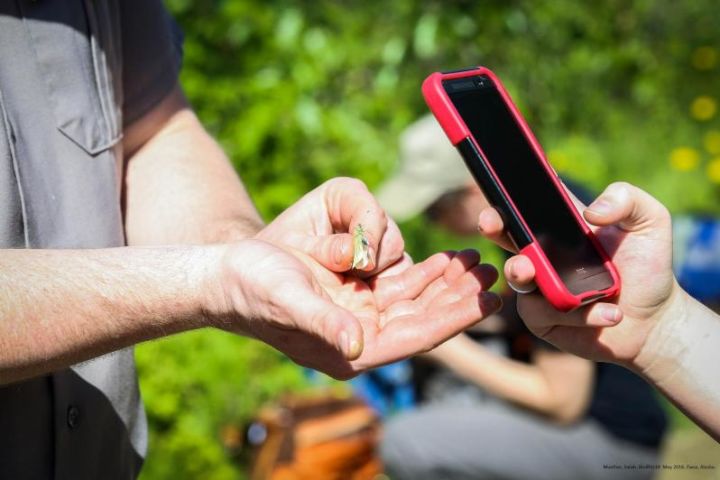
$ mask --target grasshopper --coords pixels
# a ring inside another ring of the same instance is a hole
[[[355,228],[353,234],[353,256],[352,269],[363,269],[370,263],[369,248],[369,243],[367,238],[365,235],[365,231],[361,224],[358,224]]]

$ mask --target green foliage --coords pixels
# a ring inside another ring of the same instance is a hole
[[[540,2],[400,1],[393,2],[327,1],[171,1],[167,2],[187,33],[183,85],[205,123],[220,139],[240,171],[264,215],[273,215],[321,181],[336,175],[358,176],[373,186],[394,168],[397,136],[406,125],[426,111],[418,87],[430,71],[482,63],[499,72],[548,150],[564,151],[569,137],[573,140],[562,172],[589,180],[596,189],[615,179],[624,178],[655,190],[673,209],[701,208],[677,191],[692,184],[704,193],[705,203],[716,195],[714,184],[701,175],[683,171],[670,182],[663,181],[671,175],[669,157],[674,147],[685,145],[702,151],[702,136],[718,126],[717,116],[703,122],[690,117],[691,104],[699,95],[717,95],[718,33],[713,0],[682,2],[645,0],[626,2],[619,0],[590,4],[567,1]],[[696,62],[698,47],[709,46],[714,61]],[[716,154],[704,153],[697,169]],[[596,159],[590,167],[584,162],[586,152]]]
[[[598,191],[611,181],[625,179],[648,189],[676,212],[701,210],[719,213],[720,153],[720,124],[717,113],[720,34],[716,1],[614,0],[603,2],[545,1],[395,0],[391,2],[339,0],[166,0],[186,34],[183,85],[199,116],[228,152],[263,215],[270,218],[325,179],[340,175],[358,176],[373,188],[395,169],[397,138],[404,127],[426,112],[419,86],[429,72],[477,64],[489,65],[502,77],[559,171]],[[243,463],[222,447],[219,433],[224,426],[247,420],[260,404],[281,392],[303,386],[301,373],[278,355],[254,342],[205,330],[139,346],[138,359],[152,435],[145,478],[238,478]],[[418,259],[440,249],[481,246],[485,258],[499,264],[501,255],[476,239],[456,239],[428,225],[423,218],[402,225],[410,253]]]
[[[289,391],[304,389],[305,381],[299,368],[268,347],[256,341],[213,330],[200,330],[141,345],[136,349],[136,358],[141,380],[142,393],[151,427],[151,437],[149,458],[143,471],[143,478],[198,478],[220,480],[238,478],[237,460],[243,460],[238,455],[238,435],[242,436],[242,429],[262,405]]]

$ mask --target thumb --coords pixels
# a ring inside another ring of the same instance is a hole
[[[300,250],[310,256],[326,268],[334,272],[345,272],[351,269],[353,257],[353,239],[351,234],[347,233],[319,236],[307,236],[303,241]]]
[[[304,292],[295,292],[302,301],[296,302],[290,312],[293,318],[293,322],[297,328],[318,337],[339,350],[347,360],[353,360],[359,357],[363,349],[363,329],[358,320],[353,314],[320,295],[311,288]]]
[[[630,232],[634,232],[665,225],[670,223],[670,215],[667,209],[657,200],[646,192],[633,185],[623,182],[617,182],[608,186],[605,190],[583,213],[586,220],[592,224],[598,226],[616,225],[623,230]]]

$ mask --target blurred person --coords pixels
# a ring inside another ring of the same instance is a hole
[[[413,382],[412,360],[405,360],[370,370],[357,376],[349,381],[351,387],[354,394],[365,401],[376,413],[383,417],[413,408],[416,403],[415,389]]]
[[[303,197],[269,224],[264,226],[241,182],[219,146],[203,128],[181,92],[177,79],[182,57],[182,35],[159,1],[0,1],[0,199],[0,478],[46,479],[135,478],[147,448],[147,427],[136,380],[132,344],[194,328],[212,326],[265,341],[298,362],[340,378],[432,348],[499,307],[498,297],[485,291],[498,275],[491,266],[472,265],[455,253],[441,253],[413,266],[405,254],[401,233],[358,179],[332,179]],[[359,267],[352,269],[356,253],[360,253]]]
[[[598,302],[565,314],[557,312],[537,292],[518,296],[517,309],[529,328],[539,337],[561,349],[589,359],[620,365],[644,377],[716,440],[720,442],[720,377],[713,368],[720,362],[720,317],[681,288],[672,272],[672,218],[666,207],[646,192],[624,181],[610,184],[601,195],[586,207],[578,201],[577,206],[604,246],[609,251],[622,279],[622,293],[612,302]],[[529,290],[533,287],[534,269],[528,258],[518,255],[505,262],[505,275],[518,289]],[[500,215],[492,208],[486,208],[479,214],[479,226],[483,234],[503,245],[508,245]]]
[[[651,387],[640,378],[616,366],[596,363],[560,351],[530,335],[518,317],[514,305],[514,294],[508,294],[504,308],[469,331],[450,340],[426,355],[441,368],[424,383],[425,404],[417,410],[397,416],[386,425],[381,451],[388,472],[393,479],[467,479],[498,478],[536,479],[652,478],[653,469],[610,469],[612,465],[658,465],[660,445],[666,425],[665,415]],[[462,160],[434,119],[428,115],[409,127],[401,139],[400,165],[397,174],[381,187],[377,198],[397,220],[402,220],[423,211],[432,221],[459,235],[477,235],[477,217],[487,204],[480,190],[462,165]],[[414,185],[418,185],[420,195],[409,195]]]

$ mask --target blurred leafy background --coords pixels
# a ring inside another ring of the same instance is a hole
[[[542,1],[302,0],[165,0],[185,33],[184,89],[206,126],[223,144],[265,218],[271,218],[320,182],[337,175],[356,176],[375,188],[395,167],[398,136],[407,125],[427,111],[420,94],[421,81],[432,71],[485,64],[500,74],[558,170],[598,191],[611,181],[624,179],[651,191],[675,212],[719,213],[720,207],[720,122],[717,110],[720,91],[720,14],[715,0],[674,1],[670,0]],[[199,331],[141,345],[136,354],[151,430],[150,455],[142,478],[243,478],[246,458],[238,453],[242,440],[242,427],[263,403],[285,392],[307,388],[301,371],[278,354],[256,342],[213,331]],[[411,254],[419,259],[439,249],[478,246],[489,260],[499,262],[498,252],[479,240],[455,238],[417,218],[401,225]]]

